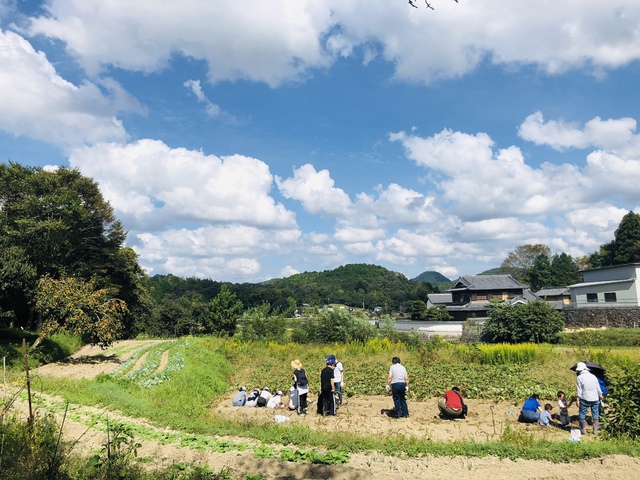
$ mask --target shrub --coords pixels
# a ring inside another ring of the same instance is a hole
[[[640,411],[637,409],[640,404],[640,366],[636,365],[631,367],[623,367],[618,374],[614,375],[610,378],[611,382],[609,389],[609,393],[606,399],[607,406],[606,415],[603,420],[605,430],[611,435],[615,437],[622,437],[626,436],[635,440],[640,439]]]
[[[55,478],[63,480],[69,478],[61,467],[65,457],[66,453],[62,445],[58,445],[58,434],[59,430],[51,414],[44,417],[36,417],[31,425],[14,417],[4,417],[4,421],[0,425],[0,437],[4,439],[0,464],[0,471],[4,480],[34,480]]]
[[[564,328],[564,321],[561,313],[555,310],[549,303],[542,301],[535,301],[524,304],[510,305],[503,303],[495,303],[491,305],[488,314],[489,318],[485,323],[483,331],[483,339],[490,342],[523,343],[527,342],[542,343],[557,343],[558,335]]]
[[[269,315],[270,304],[264,304],[261,306],[248,309],[243,315],[240,330],[238,334],[241,340],[248,341],[273,340],[282,341],[285,336],[287,322],[283,314]]]

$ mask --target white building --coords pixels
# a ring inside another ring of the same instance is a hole
[[[572,304],[575,308],[640,306],[640,285],[638,281],[640,277],[640,263],[633,263],[600,268],[582,272],[584,282],[570,286]]]

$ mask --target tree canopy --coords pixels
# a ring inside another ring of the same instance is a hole
[[[133,313],[143,314],[146,295],[142,283],[144,274],[137,262],[137,257],[133,250],[123,247],[125,233],[120,222],[116,220],[112,208],[102,195],[96,183],[76,170],[60,168],[51,171],[36,167],[26,167],[14,163],[0,164],[0,257],[3,261],[0,270],[0,283],[3,287],[0,296],[0,326],[14,325],[34,329],[40,321],[47,322],[47,310],[35,310],[35,297],[39,281],[44,278],[59,280],[74,278],[89,283],[96,293],[126,302],[125,314],[120,319],[125,330],[134,323]],[[56,320],[60,326],[65,322],[61,317]]]
[[[521,343],[525,342],[544,343],[557,343],[558,335],[564,328],[563,314],[555,310],[549,303],[542,301],[535,301],[524,304],[511,305],[503,303],[496,303],[491,305],[483,329],[483,338],[489,342]]]
[[[602,267],[636,262],[640,262],[640,215],[630,210],[622,219],[614,234],[614,238],[611,242],[601,245],[600,249],[589,256],[589,263],[592,268]]]

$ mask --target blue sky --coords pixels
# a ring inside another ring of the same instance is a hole
[[[412,277],[431,269],[452,278],[496,267],[519,244],[540,243],[579,258],[611,240],[621,217],[629,210],[640,211],[640,138],[637,131],[640,100],[640,5],[637,0],[512,2],[507,0],[433,0],[434,11],[399,0],[276,0],[155,2],[150,0],[52,0],[48,1],[0,0],[0,160],[45,167],[70,166],[95,179],[128,231],[127,241],[149,274],[169,273],[237,282],[255,282],[300,272],[330,269],[348,263],[374,263]]]

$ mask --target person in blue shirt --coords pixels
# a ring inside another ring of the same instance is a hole
[[[544,405],[544,410],[540,413],[539,418],[539,425],[547,427],[551,426],[551,420],[552,416],[551,413],[552,409],[552,405],[548,403]]]
[[[521,411],[519,421],[527,423],[533,423],[538,422],[540,418],[541,406],[539,402],[539,396],[536,394],[532,394],[524,403]]]

